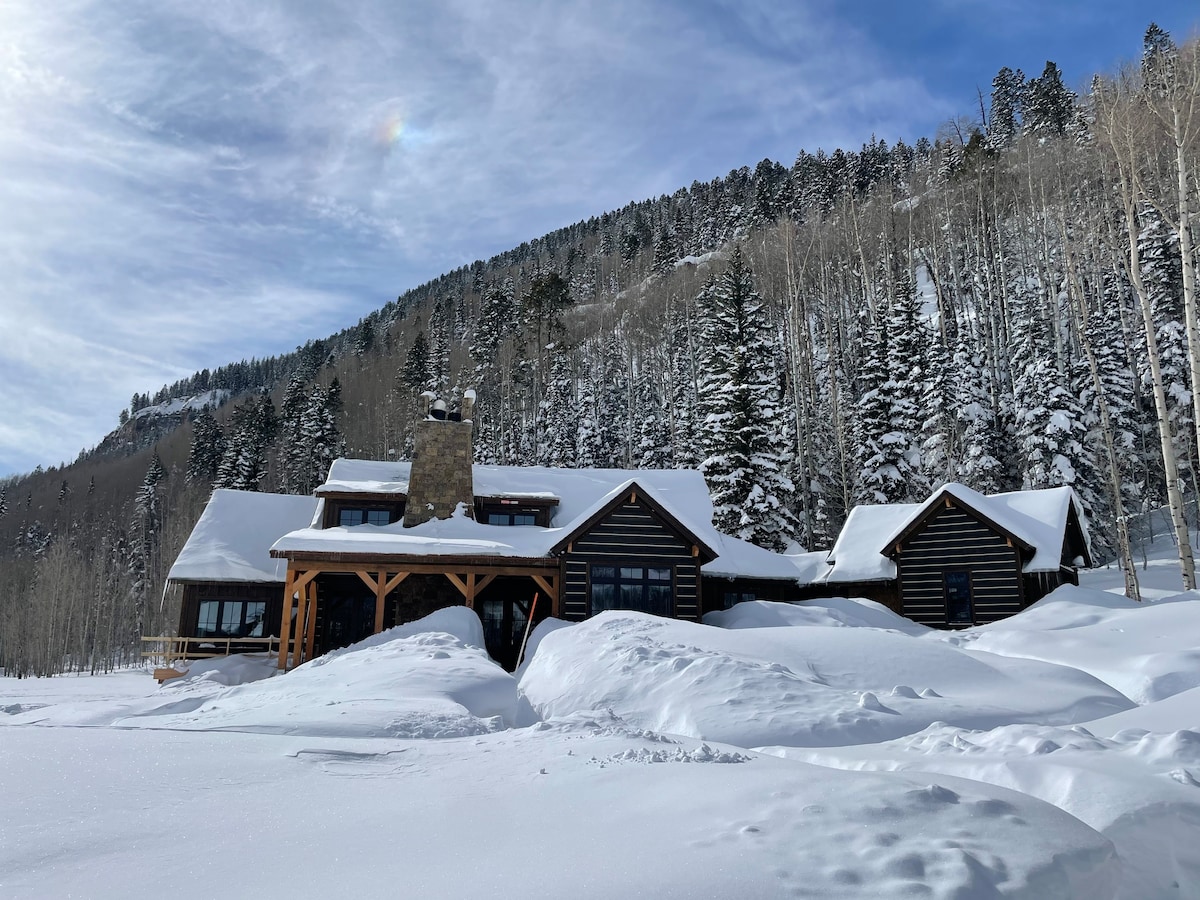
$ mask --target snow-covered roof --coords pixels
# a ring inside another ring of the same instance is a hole
[[[922,504],[887,504],[858,506],[852,510],[829,557],[830,570],[812,580],[837,583],[894,579],[897,565],[883,553],[908,529],[948,495],[984,517],[1033,549],[1032,555],[1022,568],[1025,573],[1058,571],[1070,508],[1074,503],[1085,542],[1089,536],[1073,490],[1067,486],[1053,488],[986,495],[958,483],[947,483]]]
[[[696,470],[563,469],[559,468],[475,465],[472,470],[475,496],[558,501],[551,511],[550,527],[485,525],[462,515],[406,528],[401,524],[299,529],[280,537],[272,549],[279,553],[308,552],[345,552],[375,555],[476,555],[533,559],[549,556],[553,548],[608,503],[635,485],[678,520],[680,524],[719,555],[701,569],[705,574],[800,580],[800,573],[792,559],[718,532],[712,525],[713,508],[702,474]],[[328,479],[317,491],[322,494],[384,493],[407,494],[411,463],[340,459],[332,464]]]
[[[284,582],[286,575],[286,560],[271,558],[270,546],[282,535],[313,523],[319,503],[316,497],[285,495],[217,489],[213,493],[204,511],[168,574],[172,581]]]

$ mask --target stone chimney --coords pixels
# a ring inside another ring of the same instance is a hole
[[[420,394],[408,494],[403,521],[406,528],[434,519],[450,517],[459,503],[464,503],[467,516],[474,517],[472,461],[472,419],[476,392],[469,390],[464,393],[460,413],[448,412],[445,403],[428,391]]]

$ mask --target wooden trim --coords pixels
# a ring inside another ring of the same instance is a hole
[[[287,572],[281,613],[280,634],[280,646],[278,656],[277,669],[286,670],[287,666],[287,657],[289,646],[289,633],[292,624],[291,615],[294,603],[294,570],[289,566]]]
[[[940,493],[947,509],[956,508],[983,524],[1002,537],[1010,538],[1022,551],[1033,551],[1035,548],[1016,535],[1003,528],[987,516],[960,499],[949,494],[944,487]],[[909,523],[894,540],[895,549],[887,546],[879,552],[891,558],[902,552],[902,546],[918,531],[940,512],[941,506],[936,497],[921,514]]]
[[[408,494],[404,492],[360,492],[322,491],[319,487],[314,493],[317,498],[331,502],[360,503],[364,502],[389,503],[406,502]]]
[[[373,593],[377,593],[380,586],[380,582],[370,576],[368,572],[359,570],[355,573]]]
[[[719,554],[679,521],[669,510],[644,491],[637,482],[632,481],[629,495],[623,493],[614,497],[550,549],[551,554],[558,555],[617,509],[628,502],[637,502],[643,504],[671,530],[681,537],[684,545],[693,544],[700,548],[702,557],[706,557],[704,562],[709,562],[717,558]]]

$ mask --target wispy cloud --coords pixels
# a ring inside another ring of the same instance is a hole
[[[800,147],[856,146],[871,136],[915,138],[958,110],[923,79],[920,64],[905,68],[832,0],[792,3],[683,0],[483,4],[467,0],[435,2],[312,2],[7,0],[0,9],[0,266],[6,277],[0,315],[0,474],[70,458],[108,431],[131,394],[244,356],[275,354],[343,327],[423,279],[583,217],[771,157],[789,163]]]

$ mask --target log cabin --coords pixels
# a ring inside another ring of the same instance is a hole
[[[985,495],[959,484],[949,483],[936,490],[925,503],[865,505],[853,508],[827,560],[827,567],[800,590],[801,597],[855,596],[876,600],[914,621],[935,627],[962,627],[993,622],[1019,612],[1063,584],[1078,584],[1078,568],[1094,565],[1086,524],[1075,492],[1069,486]]]
[[[957,484],[944,485],[923,504],[860,506],[853,509],[832,551],[786,555],[768,551],[715,530],[707,487],[699,470],[570,469],[473,465],[471,437],[474,395],[468,391],[457,414],[423,394],[411,462],[337,459],[313,498],[217,490],[168,576],[184,588],[179,634],[194,638],[278,636],[278,665],[282,670],[449,605],[465,604],[480,614],[490,655],[513,669],[527,628],[548,615],[575,622],[607,609],[628,609],[696,621],[706,613],[748,600],[794,601],[827,596],[867,597],[932,627],[956,627],[993,621],[1022,609],[1061,583],[1077,581],[1076,566],[1091,564],[1085,525],[1070,487],[985,496]]]

